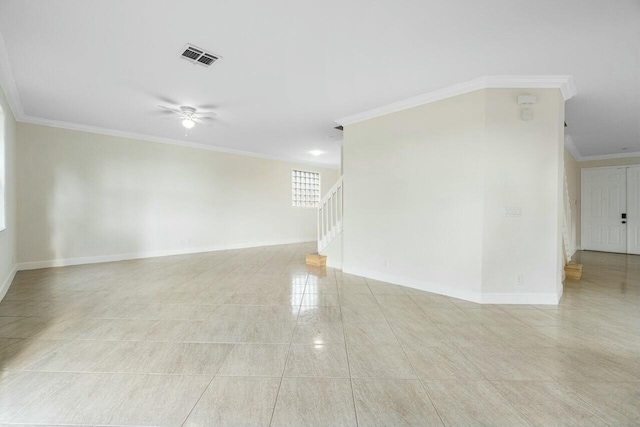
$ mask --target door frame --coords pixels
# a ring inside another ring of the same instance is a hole
[[[629,177],[629,169],[637,169],[640,175],[640,164],[635,164],[631,165],[624,165],[627,169],[627,184],[626,182],[627,190],[627,255],[640,255],[640,252],[632,252],[632,241],[634,244],[633,250],[637,250],[638,246],[640,246],[638,240],[639,235],[637,233],[634,239],[630,239],[634,231],[639,231],[636,229],[632,229],[629,225],[629,221],[633,219],[637,221],[640,217],[640,212],[635,212],[636,217],[630,216],[629,213],[629,196],[631,195],[631,191]],[[640,224],[635,223],[635,227],[640,227]],[[637,207],[640,208],[640,199]]]
[[[580,168],[580,240],[580,249],[585,251],[584,244],[584,235],[585,231],[583,202],[584,204],[583,192],[584,172],[585,170],[606,169],[625,169],[625,179],[627,180],[625,186],[625,201],[627,211],[628,209],[628,193],[629,189],[628,176],[626,170],[629,168],[640,167],[640,164],[631,164],[627,165],[609,166],[604,166]],[[626,227],[626,243],[625,254],[629,254],[629,234],[630,230],[628,226]],[[618,253],[616,252],[606,252],[609,253]]]

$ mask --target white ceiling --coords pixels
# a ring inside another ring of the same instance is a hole
[[[3,81],[15,104],[20,104],[26,121],[49,120],[201,144],[286,159],[335,165],[339,163],[340,132],[333,130],[335,119],[486,75],[574,75],[579,94],[567,102],[566,117],[568,131],[583,157],[640,152],[640,0],[561,0],[327,0],[312,2],[289,0],[182,0],[90,1],[74,0],[0,0],[0,30],[15,83]],[[168,120],[158,112],[157,104],[214,108],[220,118],[213,127],[197,127],[187,136],[179,121]],[[197,67],[177,57],[187,42],[223,56],[212,68]],[[307,152],[319,149],[326,153],[316,158]]]

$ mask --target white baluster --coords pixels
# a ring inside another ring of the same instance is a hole
[[[324,198],[320,201],[318,209],[318,250],[321,251],[325,248],[342,232],[343,210],[343,183],[341,177],[336,184],[329,190]]]

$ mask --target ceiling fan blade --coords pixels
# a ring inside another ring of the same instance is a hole
[[[199,111],[200,110],[206,111],[207,110],[214,110],[219,108],[219,105],[209,104],[205,104],[207,105],[200,105],[197,107]]]
[[[157,95],[153,97],[155,97],[157,101],[159,101],[164,104],[167,105],[181,105],[174,99],[172,99],[166,96],[159,96]]]
[[[213,126],[214,123],[212,119],[209,119],[203,120],[203,118],[197,117],[193,117],[192,120],[199,125],[203,125],[209,127]]]
[[[172,112],[179,115],[184,115],[183,111],[176,109],[161,105],[158,105],[159,107],[171,112]]]
[[[176,113],[174,111],[163,109],[165,110],[157,110],[153,113],[164,117],[175,117]]]
[[[217,113],[216,113],[212,111],[203,111],[197,110],[195,114],[198,116],[202,117],[206,116],[217,117]]]

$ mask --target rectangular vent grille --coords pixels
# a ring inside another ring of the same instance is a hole
[[[197,61],[206,65],[210,65],[218,59],[218,58],[212,55],[206,54],[204,54],[198,58]]]
[[[222,57],[209,52],[204,51],[204,50],[188,44],[184,48],[180,56],[181,58],[186,60],[192,63],[208,67]]]

